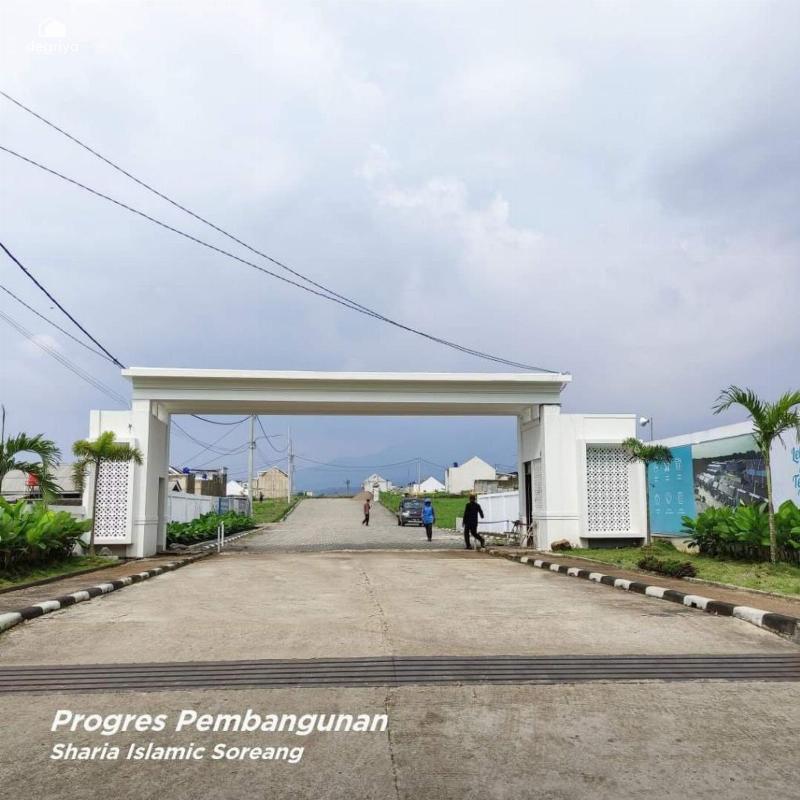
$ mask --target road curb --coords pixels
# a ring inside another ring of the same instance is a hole
[[[166,572],[174,571],[188,564],[207,557],[213,553],[209,551],[195,554],[179,560],[168,562],[160,566],[115,580],[106,582],[13,611],[0,613],[0,632],[7,630],[25,621],[68,607],[77,603],[87,601],[95,597],[107,594],[134,584],[139,583]]]
[[[653,584],[623,578],[613,575],[563,564],[529,556],[510,553],[488,547],[487,554],[566,576],[580,578],[626,591],[639,593],[646,596],[677,603],[712,614],[735,617],[755,625],[761,628],[788,638],[800,645],[800,619],[794,617],[747,606],[740,606],[701,595],[682,592]]]

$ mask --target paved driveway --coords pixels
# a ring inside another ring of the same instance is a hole
[[[462,685],[338,688],[216,689],[0,695],[0,762],[4,791],[11,797],[83,800],[87,797],[232,800],[240,798],[406,798],[410,800],[480,798],[655,798],[667,800],[793,800],[797,795],[796,755],[800,724],[800,684],[733,681],[588,683],[568,685]],[[245,550],[216,556],[164,576],[16,627],[0,637],[0,665],[174,662],[398,655],[797,654],[798,647],[748,624],[459,550],[401,550],[277,553],[256,543]],[[248,707],[262,713],[388,713],[390,729],[380,734],[314,734],[301,740],[285,734],[212,733],[121,733],[110,739],[94,733],[51,734],[50,725],[57,709],[106,714],[167,714],[172,721],[183,708],[211,714],[243,713]],[[147,743],[168,744],[305,745],[303,759],[295,765],[265,761],[135,762],[52,762],[48,756],[54,742],[84,745]],[[260,537],[283,536],[296,545],[303,536],[329,542],[329,535],[316,529],[308,515],[349,509],[345,501],[315,501],[302,504],[294,521]]]
[[[435,528],[432,542],[428,544],[424,528],[416,526],[399,526],[395,516],[380,504],[373,504],[369,526],[362,526],[362,502],[347,498],[335,499],[320,498],[303,500],[282,524],[273,527],[263,534],[247,537],[232,547],[250,552],[263,551],[281,552],[350,549],[458,549],[464,547],[463,535]]]

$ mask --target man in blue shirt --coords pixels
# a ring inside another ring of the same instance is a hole
[[[428,541],[432,541],[432,528],[435,521],[435,512],[430,499],[426,497],[422,511],[422,521],[425,527]]]

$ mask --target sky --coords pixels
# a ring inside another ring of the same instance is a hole
[[[771,396],[800,384],[800,146],[800,3],[775,1],[599,2],[204,2],[0,2],[0,88],[134,173],[254,246],[337,291],[418,329],[513,360],[574,375],[563,397],[564,411],[632,413],[653,417],[658,437],[741,420],[734,412],[716,419],[709,410],[721,388],[735,382]],[[200,247],[0,152],[0,239],[122,363],[138,366],[345,370],[493,371],[496,367],[337,306]],[[130,390],[116,368],[76,344],[0,291],[0,310],[33,336],[33,343],[0,318],[0,401],[6,406],[8,430],[46,433],[64,449],[87,434],[89,409],[121,407],[36,346],[50,347],[124,397]],[[515,428],[508,419],[263,418],[267,433],[279,435],[291,425],[295,451],[307,459],[366,467],[426,458],[420,470],[441,476],[441,466],[477,454],[495,464],[515,461]],[[0,96],[0,143],[240,256],[253,255],[153,196]],[[207,452],[181,434],[173,436],[172,463],[221,462],[243,476],[245,431],[181,418],[180,425],[205,444],[231,434]],[[39,311],[78,334],[12,262],[2,257],[0,283]],[[300,488],[335,486],[367,475],[298,461]],[[397,480],[415,477],[416,463],[382,470]],[[282,457],[261,440],[258,467]]]

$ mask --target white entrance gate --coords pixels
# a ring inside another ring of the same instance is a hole
[[[143,455],[143,465],[130,467],[128,493],[117,492],[125,525],[115,527],[115,542],[128,557],[151,555],[166,544],[166,493],[159,493],[159,482],[168,478],[169,428],[171,414],[234,414],[428,416],[511,416],[517,419],[519,473],[523,476],[525,462],[538,462],[535,515],[541,547],[560,537],[576,542],[590,538],[641,538],[644,534],[644,471],[639,465],[628,464],[627,493],[618,492],[613,500],[628,511],[629,529],[601,530],[587,524],[586,504],[587,482],[587,446],[618,446],[623,439],[635,435],[635,415],[561,415],[560,396],[572,376],[558,373],[365,373],[129,368],[121,373],[133,383],[131,411],[91,411],[90,437],[111,429],[120,439],[138,446]]]

